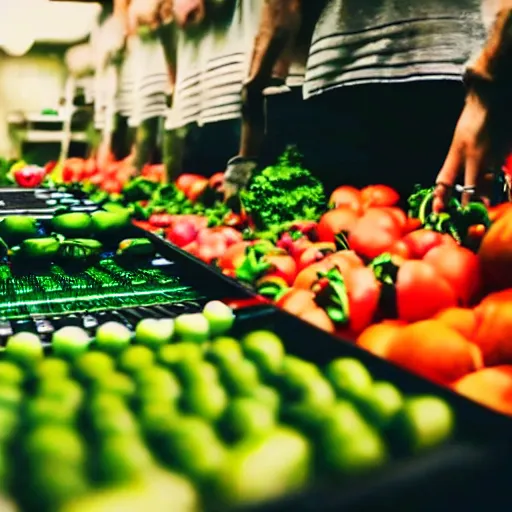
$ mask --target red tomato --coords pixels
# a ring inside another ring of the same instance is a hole
[[[97,172],[97,168],[95,160],[91,158],[90,158],[84,162],[83,175],[84,179],[87,179],[91,177]]]
[[[312,291],[295,288],[291,288],[281,296],[276,305],[286,311],[297,316],[298,316],[310,309],[316,308],[317,306],[314,300],[315,296]]]
[[[498,205],[489,207],[488,210],[489,218],[491,222],[494,222],[510,210],[512,209],[512,203],[508,202],[504,203],[502,203]]]
[[[422,259],[428,251],[444,243],[447,239],[440,233],[429,230],[421,229],[421,230],[410,232],[401,239],[409,248],[410,254],[410,258],[415,259]]]
[[[264,261],[268,262],[273,267],[267,275],[274,275],[283,278],[290,287],[292,285],[297,275],[297,266],[294,259],[288,255],[270,254],[264,256]]]
[[[197,179],[193,184],[191,184],[186,193],[187,198],[193,202],[195,202],[203,195],[206,190],[208,186],[208,181],[206,178]]]
[[[454,290],[458,300],[462,306],[467,306],[472,303],[480,291],[481,287],[481,271],[478,256],[468,249],[456,245],[455,246],[445,244],[432,248],[422,260],[434,267],[438,274],[447,280]]]
[[[169,214],[164,213],[160,214],[152,214],[149,219],[149,222],[152,226],[160,228],[165,228],[170,227],[173,223],[174,219],[172,218],[174,217]]]
[[[374,220],[362,218],[356,225],[350,234],[348,240],[350,248],[362,257],[371,260],[385,252],[395,243],[399,236],[398,228],[390,229],[386,229],[381,227],[377,227]]]
[[[318,279],[318,273],[323,272],[335,267],[339,267],[342,272],[350,270],[351,266],[347,261],[339,264],[331,261],[327,258],[305,268],[298,273],[293,284],[294,287],[300,289],[310,290],[313,285]]]
[[[388,252],[392,255],[400,256],[401,258],[406,259],[410,259],[411,253],[409,246],[402,240],[397,240],[397,241],[393,243],[389,249],[386,251]]]
[[[307,237],[303,236],[296,240],[295,241],[289,233],[284,233],[279,240],[276,245],[279,248],[284,250],[290,254],[294,259],[298,260],[302,255],[308,248],[312,247],[313,243]]]
[[[224,181],[224,173],[222,172],[218,172],[211,176],[209,179],[208,185],[211,189],[216,191],[220,189],[223,185]]]
[[[336,208],[343,206],[347,206],[353,210],[357,213],[360,214],[362,210],[361,201],[361,194],[359,190],[353,187],[349,186],[340,186],[332,193],[329,200],[329,204],[334,206]]]
[[[396,296],[399,319],[410,322],[414,322],[430,318],[443,309],[457,306],[457,297],[452,287],[442,276],[437,273],[434,267],[422,261],[410,260],[403,263],[399,269],[396,282]]]
[[[300,315],[300,317],[302,320],[311,324],[319,329],[323,330],[332,334],[336,333],[336,328],[334,324],[328,315],[325,310],[317,306],[316,308],[308,310]]]
[[[168,240],[179,247],[183,247],[195,241],[198,234],[196,227],[190,222],[185,220],[183,221],[174,223],[171,228],[168,229],[166,234]]]
[[[408,217],[405,225],[403,229],[403,233],[406,234],[419,229],[423,226],[420,219]]]
[[[300,270],[301,270],[312,264],[317,262],[323,259],[328,255],[336,252],[336,248],[335,244],[326,242],[320,242],[316,243],[311,243],[310,247],[303,251],[298,261],[298,266]]]
[[[224,238],[228,246],[230,246],[236,243],[243,241],[243,237],[242,233],[231,227],[225,226],[220,226],[212,229],[212,231],[220,233]]]
[[[212,233],[207,240],[202,242],[198,240],[199,247],[198,254],[199,258],[207,263],[211,263],[214,260],[220,258],[224,254],[227,249],[227,245],[222,235],[216,233]]]
[[[103,182],[101,187],[104,191],[109,193],[112,194],[117,194],[121,193],[123,186],[118,180],[112,179]]]
[[[396,233],[397,237],[401,234],[401,231],[405,223],[405,213],[402,218],[398,212],[404,213],[397,208],[382,208],[372,207],[366,211],[364,215],[361,218],[359,222],[363,221],[369,224],[372,223],[376,229],[382,229]]]
[[[177,188],[186,194],[193,183],[195,183],[198,179],[200,180],[205,179],[201,176],[196,174],[182,174],[176,179],[175,184]]]
[[[351,268],[363,267],[364,263],[358,255],[354,251],[350,250],[341,250],[343,251],[338,251],[333,254],[327,256],[326,260],[335,264],[339,263],[343,265],[347,265]]]
[[[378,207],[386,207],[395,206],[400,200],[399,194],[391,187],[384,185],[371,185],[361,189],[361,199],[363,208]]]
[[[196,257],[199,257],[199,244],[196,242],[198,241],[194,241],[189,244],[181,248],[185,251]]]
[[[345,232],[349,232],[352,230],[359,218],[358,214],[348,206],[343,206],[341,207],[330,211],[323,215],[319,222],[317,229],[318,237],[319,241],[324,242],[336,242],[336,235]]]
[[[397,207],[381,207],[380,210],[385,212],[389,214],[395,221],[403,233],[406,230],[408,222],[408,217],[404,211]]]
[[[227,248],[224,254],[219,258],[218,262],[219,268],[227,270],[235,270],[242,263],[244,259],[246,254],[246,250],[251,244],[250,242],[242,241],[243,242],[236,243]]]
[[[175,222],[187,221],[190,222],[195,226],[198,231],[206,228],[208,224],[208,218],[203,216],[191,214],[189,215],[175,215],[171,216],[173,224]]]
[[[380,297],[381,284],[376,280],[373,271],[369,268],[362,267],[360,268],[355,268],[346,274],[345,281],[347,288],[349,303],[349,319],[350,330],[354,333],[359,333],[369,326],[373,320],[378,308]]]

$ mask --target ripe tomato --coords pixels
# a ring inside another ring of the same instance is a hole
[[[512,267],[512,210],[509,209],[492,225],[484,237],[481,244],[478,255],[480,259],[485,289],[489,292],[503,290],[508,288],[512,288],[512,273],[510,270]]]
[[[408,218],[405,212],[401,209],[397,207],[380,207],[379,210],[387,213],[394,219],[399,228],[400,228],[401,232],[405,232],[408,222]],[[371,208],[368,212],[373,210]]]
[[[208,183],[209,188],[216,191],[220,190],[223,185],[224,181],[224,173],[222,172],[218,172],[213,175],[209,178]]]
[[[315,296],[313,291],[295,288],[291,288],[283,294],[277,302],[276,305],[282,309],[294,315],[298,316],[310,309],[316,308],[317,306],[314,300]]]
[[[421,259],[433,248],[443,244],[446,240],[443,234],[429,230],[423,229],[409,233],[402,238],[402,241],[408,246],[411,259]]]
[[[188,220],[184,220],[180,222],[175,222],[167,231],[166,236],[168,240],[179,247],[183,247],[195,241],[198,234],[196,227]]]
[[[284,254],[268,254],[263,257],[263,260],[271,265],[271,270],[266,274],[281,277],[290,286],[292,285],[297,275],[297,266],[295,260],[291,256]]]
[[[445,244],[432,248],[422,260],[434,267],[438,274],[447,280],[454,290],[459,303],[464,306],[468,306],[475,300],[479,293],[481,288],[481,272],[478,256],[468,249],[455,245],[455,246]]]
[[[246,250],[252,243],[244,241],[242,242],[236,243],[227,248],[224,254],[218,259],[218,264],[221,269],[230,270],[236,270],[237,267],[240,266],[244,259],[246,254]]]
[[[500,218],[506,213],[511,210],[512,210],[512,203],[508,202],[504,203],[502,203],[498,205],[489,207],[488,209],[488,213],[490,221],[493,222],[497,221]]]
[[[329,204],[337,208],[343,206],[347,206],[355,212],[359,214],[362,212],[361,198],[361,194],[359,190],[353,187],[349,186],[340,186],[332,193],[329,200]]]
[[[228,246],[230,246],[236,243],[243,241],[243,237],[242,233],[231,227],[225,226],[220,226],[215,228],[212,228],[212,232],[220,233],[224,238]]]
[[[317,229],[318,239],[322,242],[336,242],[336,235],[341,233],[350,232],[353,228],[358,220],[359,216],[354,210],[347,206],[344,206],[330,211],[324,214],[320,220]]]
[[[385,207],[394,206],[399,202],[400,198],[398,193],[390,187],[385,185],[371,185],[361,189],[361,199],[363,208],[377,207],[381,206]]]
[[[361,218],[350,234],[348,239],[350,248],[356,252],[360,256],[369,260],[373,259],[386,251],[395,243],[399,236],[399,232],[396,228],[391,230],[375,227],[374,222],[370,219]]]
[[[353,269],[344,276],[349,300],[349,320],[350,330],[354,333],[359,333],[369,326],[373,320],[377,311],[380,297],[381,285],[376,279],[372,269],[365,267]]]
[[[395,288],[398,314],[400,320],[413,322],[430,318],[443,309],[457,306],[457,298],[454,290],[444,278],[436,272],[434,267],[422,261],[410,260],[402,263],[398,271]]]
[[[303,251],[298,260],[298,265],[299,271],[307,267],[312,264],[322,260],[330,254],[335,253],[336,249],[335,244],[326,242],[321,242],[317,243],[312,243],[307,249]]]
[[[194,174],[186,174],[181,175],[176,179],[175,184],[177,188],[186,194],[193,183],[195,183],[198,179],[200,180],[204,178],[200,175]]]
[[[320,329],[333,334],[336,332],[336,328],[334,324],[328,315],[325,310],[317,306],[313,309],[309,309],[300,315],[300,318],[304,321],[309,323]]]
[[[400,257],[404,259],[410,259],[411,253],[410,249],[406,242],[402,240],[396,240],[387,251],[389,253]]]
[[[185,194],[190,201],[194,202],[198,201],[200,197],[204,194],[208,186],[208,180],[205,178],[200,178],[190,185]]]
[[[369,225],[373,224],[374,228],[378,229],[378,228],[387,230],[396,233],[397,237],[400,235],[406,220],[405,215],[400,209],[394,208],[372,207],[366,211],[360,220],[363,221]]]
[[[222,235],[213,233],[206,239],[203,239],[203,241],[198,241],[199,247],[198,254],[199,258],[207,263],[211,263],[214,260],[218,259],[225,253],[227,249],[227,245]]]
[[[318,279],[318,272],[324,272],[336,266],[339,267],[341,266],[327,259],[322,260],[307,267],[298,273],[293,284],[294,287],[299,289],[310,290],[313,285]],[[349,270],[350,266],[346,261],[346,270]]]
[[[352,268],[364,267],[364,263],[358,255],[354,251],[350,250],[343,250],[339,251],[327,256],[326,259],[334,264],[339,265],[343,268],[348,264],[348,267]]]

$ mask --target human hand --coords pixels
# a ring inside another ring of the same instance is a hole
[[[238,156],[231,159],[228,163],[226,171],[224,175],[224,183],[222,188],[225,201],[229,201],[238,196],[241,190],[245,188],[249,182],[255,169],[257,168],[257,164],[255,160],[243,158],[243,157]]]
[[[485,180],[485,171],[496,166],[501,167],[512,139],[509,126],[504,117],[502,111],[506,106],[486,104],[475,92],[470,92],[467,97],[465,106],[457,124],[451,146],[443,166],[436,179],[436,186],[434,194],[433,210],[436,214],[446,208],[460,171],[464,171],[464,185],[461,189],[463,203],[467,203],[472,197],[479,192]]]
[[[130,33],[133,34],[137,33],[140,28],[144,27],[153,32],[158,29],[161,23],[161,16],[162,0],[132,0],[128,10],[128,24]]]

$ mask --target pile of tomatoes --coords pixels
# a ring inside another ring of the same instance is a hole
[[[346,186],[339,187],[330,198],[331,208],[317,221],[296,221],[272,238],[250,237],[231,226],[208,227],[207,219],[198,215],[175,215],[166,229],[166,238],[205,262],[214,265],[226,275],[243,281],[279,307],[331,333],[352,341],[380,356],[443,385],[450,386],[462,393],[502,412],[512,415],[512,273],[505,271],[512,262],[512,209],[508,203],[491,209],[488,216],[495,222],[487,233],[481,230],[481,251],[475,252],[459,244],[449,235],[423,228],[419,220],[408,216],[399,206],[400,198],[394,190],[384,185],[373,185],[360,190]],[[199,189],[205,185],[203,181],[187,180]]]

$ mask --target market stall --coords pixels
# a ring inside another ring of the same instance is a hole
[[[84,159],[69,154],[73,94],[63,79],[59,93],[67,98],[58,120],[63,123],[60,158],[42,165],[28,155],[0,160],[0,377],[0,509],[33,512],[173,511],[396,510],[510,509],[512,385],[512,291],[510,239],[512,208],[506,200],[504,174],[492,178],[488,198],[464,202],[457,188],[442,212],[434,211],[434,187],[419,186],[402,195],[386,183],[368,183],[358,189],[341,181],[331,194],[293,144],[270,166],[258,169],[238,196],[225,201],[223,171],[208,177],[184,172],[171,180],[160,154],[165,123],[138,124],[137,117],[160,118],[163,107],[163,51],[153,36],[144,51],[159,65],[134,77],[119,62],[119,23],[112,17],[117,5],[111,4],[91,29],[91,46],[108,46],[109,57],[96,64],[92,150]],[[130,156],[117,161],[112,148],[121,118],[135,130]],[[221,57],[208,53],[205,76],[215,75],[207,110],[223,95],[236,97],[212,63]],[[170,105],[174,127],[187,117],[178,107]],[[199,8],[183,17],[193,25],[206,15]],[[76,75],[89,73],[89,65],[75,60]],[[232,75],[238,77],[244,61],[240,56]],[[276,84],[272,101],[288,86]],[[145,83],[153,92],[139,101]]]

